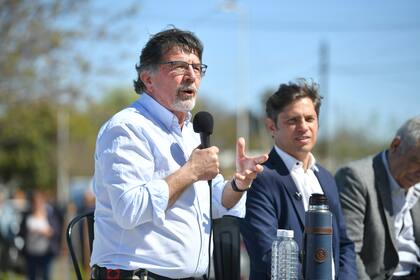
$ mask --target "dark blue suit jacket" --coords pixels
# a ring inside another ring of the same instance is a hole
[[[303,202],[296,194],[298,190],[286,166],[276,151],[273,148],[264,167],[264,171],[257,176],[247,194],[246,211],[246,217],[240,220],[240,228],[250,259],[251,266],[249,279],[258,280],[270,279],[271,255],[271,244],[275,237],[278,228],[293,230],[295,238],[301,250],[303,246],[303,237],[305,218],[305,212]],[[333,215],[333,235],[332,239],[334,263],[336,274],[340,280],[349,279],[357,279],[354,244],[346,235],[346,230],[335,182],[331,174],[321,166],[317,165],[319,172],[314,172],[328,200],[330,210]]]

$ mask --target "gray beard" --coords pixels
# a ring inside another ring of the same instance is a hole
[[[187,100],[182,100],[177,98],[173,104],[172,103],[171,109],[175,111],[184,112],[188,112],[192,110],[195,106],[196,100],[196,98],[194,98]]]

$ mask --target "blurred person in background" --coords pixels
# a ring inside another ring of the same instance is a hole
[[[418,198],[420,194],[420,115],[408,120],[399,128],[388,149],[372,156],[352,162],[339,169],[335,176],[337,183],[344,215],[347,223],[347,232],[349,236],[355,243],[359,279],[420,279],[420,202]]]
[[[7,228],[3,222],[5,209],[6,209],[6,196],[4,191],[2,187],[0,187],[0,276],[3,271],[6,271],[7,267],[6,265],[8,257],[8,249],[9,245],[8,236],[8,232]]]
[[[245,218],[240,220],[240,228],[250,259],[251,266],[249,279],[256,280],[270,279],[271,257],[271,248],[277,229],[294,230],[294,237],[301,251],[304,247],[303,236],[305,226],[305,213],[308,209],[309,199],[312,193],[322,193],[328,198],[329,209],[333,215],[332,255],[333,259],[332,272],[334,279],[357,280],[354,246],[352,241],[347,237],[336,185],[333,177],[329,172],[316,162],[312,150],[317,141],[319,112],[322,98],[315,83],[310,83],[303,79],[299,79],[296,83],[281,84],[279,88],[266,102],[266,127],[273,139],[274,145],[264,166],[264,171],[256,176],[248,193]]]
[[[52,206],[47,202],[43,192],[37,190],[30,194],[30,210],[24,214],[21,224],[19,235],[24,239],[24,253],[26,264],[26,272],[28,280],[35,280],[39,279],[46,280],[50,279],[50,266],[53,259],[59,252],[60,248],[60,242],[61,230],[60,219],[57,215]]]
[[[24,273],[25,269],[24,266],[24,262],[22,254],[23,242],[22,238],[18,235],[19,233],[21,221],[24,214],[28,208],[28,204],[25,192],[20,189],[15,189],[9,198],[5,195],[2,207],[0,213],[0,233],[3,244],[2,245],[0,260],[0,270],[6,272],[11,271],[19,273]]]

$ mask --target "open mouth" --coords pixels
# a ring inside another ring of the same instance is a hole
[[[191,97],[195,96],[196,92],[196,90],[191,88],[181,88],[179,91],[180,95],[184,96]]]
[[[183,93],[189,94],[193,95],[191,94],[195,94],[195,91],[193,90],[188,89],[186,90],[182,90]]]

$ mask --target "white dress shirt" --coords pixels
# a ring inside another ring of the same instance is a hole
[[[318,171],[318,169],[315,164],[316,164],[315,157],[311,154],[309,155],[310,157],[307,170],[305,171],[303,167],[303,162],[296,159],[279,148],[280,147],[275,146],[275,150],[282,159],[290,173],[295,184],[302,197],[303,202],[305,211],[309,210],[308,209],[309,201],[310,196],[315,193],[323,194],[323,191],[316,176],[315,177],[314,171]]]
[[[96,145],[95,160],[94,191],[96,198],[95,221],[95,236],[90,264],[114,269],[118,268],[128,270],[143,268],[162,276],[177,278],[201,276],[206,273],[208,266],[208,251],[210,227],[209,203],[209,187],[207,181],[199,181],[189,186],[173,205],[167,209],[169,194],[168,185],[164,179],[182,166],[188,159],[193,151],[200,143],[200,136],[193,131],[190,113],[181,131],[177,117],[144,92],[139,99],[130,106],[115,115],[100,128]],[[246,195],[232,208],[228,210],[222,206],[221,199],[225,181],[220,173],[212,182],[212,214],[214,219],[226,215],[244,217]]]
[[[410,274],[416,268],[420,267],[420,262],[418,261],[420,257],[420,251],[415,241],[413,227],[413,223],[410,210],[417,201],[420,194],[420,183],[412,187],[406,192],[396,181],[392,175],[389,168],[386,152],[382,152],[382,159],[385,166],[390,184],[390,188],[392,201],[394,222],[396,241],[396,248],[398,252],[399,262],[397,267],[394,272],[394,276],[402,276]]]
[[[309,155],[308,169],[305,171],[303,167],[303,162],[298,160],[285,152],[281,149],[275,145],[275,149],[278,154],[282,159],[290,173],[293,180],[299,192],[302,196],[302,201],[304,205],[305,212],[308,211],[309,201],[310,196],[314,193],[324,194],[323,190],[314,172],[318,172],[318,169],[316,165],[316,161],[311,152]],[[335,279],[335,269],[334,260],[332,256],[332,279]]]

